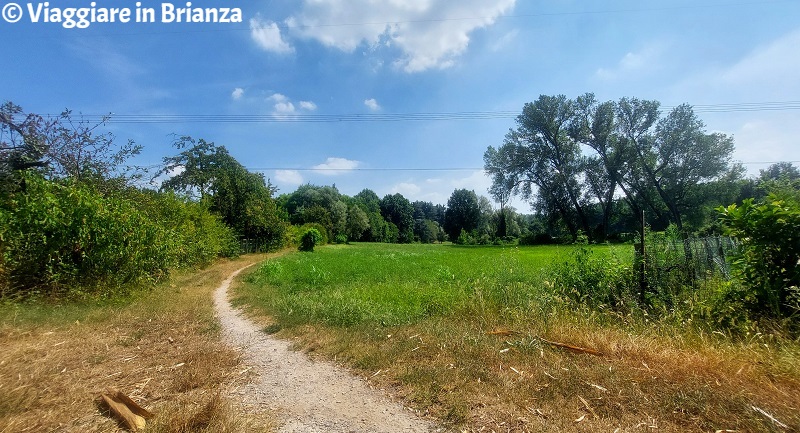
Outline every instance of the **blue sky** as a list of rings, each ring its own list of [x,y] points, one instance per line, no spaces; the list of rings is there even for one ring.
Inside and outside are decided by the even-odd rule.
[[[26,9],[17,24],[0,20],[2,70],[0,96],[36,113],[58,113],[66,108],[89,115],[113,113],[119,118],[140,115],[207,115],[213,121],[111,122],[105,127],[121,141],[132,139],[145,147],[135,163],[152,166],[176,152],[171,146],[173,134],[202,138],[225,146],[249,169],[263,171],[282,192],[292,192],[300,183],[335,184],[343,194],[353,195],[368,187],[381,195],[398,192],[410,199],[444,203],[455,188],[468,188],[485,195],[490,182],[481,171],[485,148],[499,145],[524,104],[543,94],[564,94],[571,98],[590,91],[603,101],[627,96],[658,100],[667,108],[684,102],[694,105],[709,129],[735,136],[736,156],[753,174],[766,167],[762,162],[800,159],[800,1],[757,0],[585,1],[460,0],[365,0],[243,1],[203,0],[191,2],[193,7],[239,7],[243,15],[241,23],[95,23],[84,29],[68,29],[57,23],[32,23]],[[89,1],[50,1],[50,7],[89,7]],[[136,7],[136,1],[96,1],[98,7]],[[256,122],[219,122],[220,116],[258,116]],[[415,120],[401,120],[401,114],[435,113]],[[142,1],[142,6],[160,9],[162,3]],[[529,209],[517,201],[520,211]]]

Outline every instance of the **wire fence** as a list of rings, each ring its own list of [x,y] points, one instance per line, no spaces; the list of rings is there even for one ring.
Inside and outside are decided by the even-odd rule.
[[[730,258],[738,253],[740,244],[736,238],[719,236],[715,237],[691,238],[685,240],[668,238],[647,239],[645,253],[645,264],[647,284],[652,289],[691,285],[695,286],[699,281],[711,278],[721,278],[727,280],[731,278]]]

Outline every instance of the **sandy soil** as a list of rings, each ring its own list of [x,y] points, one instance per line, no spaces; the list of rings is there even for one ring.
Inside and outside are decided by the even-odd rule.
[[[255,412],[269,411],[277,414],[281,422],[280,433],[351,432],[375,433],[414,432],[438,432],[443,430],[420,418],[400,404],[392,401],[384,393],[370,388],[366,382],[341,368],[325,362],[311,361],[305,354],[289,350],[289,343],[266,335],[260,328],[230,306],[227,295],[227,291],[232,281],[244,267],[230,275],[215,292],[215,306],[227,343],[242,350],[244,365],[255,373],[251,382],[234,388],[232,397],[238,398],[244,406]]]

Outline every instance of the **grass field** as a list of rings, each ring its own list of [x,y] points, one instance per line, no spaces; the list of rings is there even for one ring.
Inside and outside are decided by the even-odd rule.
[[[769,335],[755,334],[734,340],[703,327],[651,320],[645,315],[628,316],[586,307],[563,298],[553,291],[552,265],[570,260],[572,247],[459,247],[448,245],[409,245],[355,244],[319,248],[315,253],[295,253],[265,262],[237,291],[238,303],[250,305],[253,313],[273,318],[266,331],[297,339],[299,348],[345,364],[420,409],[462,431],[633,431],[783,431],[800,429],[800,344]],[[631,246],[593,247],[593,256],[630,260]]]

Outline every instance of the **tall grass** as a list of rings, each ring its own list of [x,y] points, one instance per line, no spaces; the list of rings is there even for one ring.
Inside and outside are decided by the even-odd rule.
[[[543,282],[553,262],[569,254],[571,247],[557,246],[534,248],[492,247],[469,248],[422,245],[413,246],[374,244],[328,246],[312,254],[299,253],[266,262],[249,280],[261,289],[249,293],[258,304],[269,306],[270,311],[285,325],[316,323],[338,326],[351,326],[363,324],[377,324],[388,326],[413,323],[424,318],[489,308],[526,308],[537,303],[545,295]]]
[[[759,407],[793,428],[800,427],[796,395],[800,395],[800,353],[797,343],[775,336],[752,333],[734,341],[701,320],[703,316],[682,315],[681,309],[658,311],[622,306],[609,300],[631,302],[631,293],[612,293],[618,281],[630,280],[633,246],[590,246],[586,252],[577,246],[515,247],[463,247],[444,245],[354,244],[319,248],[313,253],[294,253],[265,262],[238,291],[238,302],[248,304],[278,322],[268,329],[295,338],[299,347],[347,364],[382,387],[389,387],[421,411],[427,411],[463,431],[615,431],[631,431],[652,426],[665,431],[712,430],[771,431],[771,423],[749,406]],[[600,352],[602,357],[570,352],[547,341],[559,342]],[[679,307],[691,310],[693,297]]]

